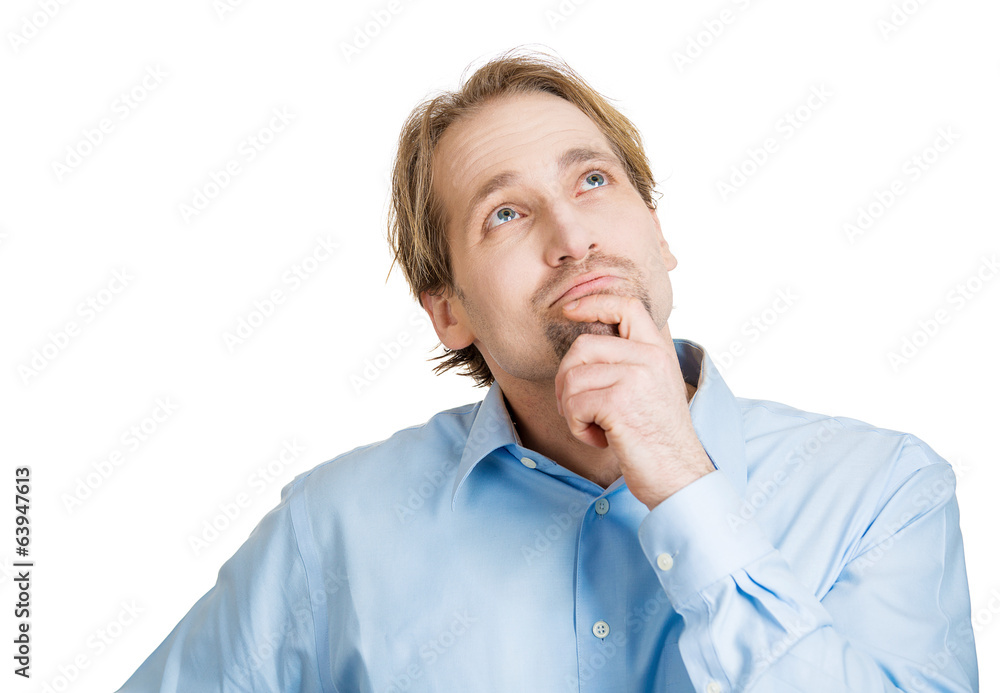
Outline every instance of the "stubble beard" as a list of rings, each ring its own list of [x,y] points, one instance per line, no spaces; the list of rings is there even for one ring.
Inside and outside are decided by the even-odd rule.
[[[546,318],[544,326],[544,333],[555,355],[557,363],[561,363],[567,353],[578,336],[585,333],[610,336],[619,336],[618,324],[608,324],[597,321],[591,322],[581,322],[560,316],[556,318]],[[612,290],[603,290],[593,292],[601,294],[626,295],[634,296],[640,300],[649,315],[653,317],[651,301],[647,289],[638,285],[633,293],[625,294]],[[560,314],[563,308],[558,307]]]

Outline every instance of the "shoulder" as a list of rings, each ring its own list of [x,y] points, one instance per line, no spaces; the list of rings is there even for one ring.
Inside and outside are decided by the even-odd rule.
[[[388,438],[357,447],[342,453],[299,474],[282,489],[282,499],[295,494],[328,499],[356,499],[363,495],[370,501],[374,496],[392,494],[398,489],[410,486],[417,480],[436,470],[456,467],[463,453],[472,424],[482,402],[475,402],[438,412],[425,422],[398,430]]]
[[[736,519],[757,518],[765,532],[806,582],[821,594],[833,584],[848,561],[922,517],[955,503],[956,476],[950,464],[921,439],[910,433],[884,428],[850,417],[821,414],[770,401],[738,399],[743,415],[748,485]],[[834,556],[836,561],[817,560],[817,556]]]
[[[922,470],[936,466],[935,475],[954,478],[948,462],[921,439],[911,433],[880,427],[851,417],[822,414],[767,400],[736,398],[742,411],[749,474],[753,477],[755,469],[773,474],[779,470],[809,469],[808,475],[829,485],[871,486],[878,484],[885,496]]]

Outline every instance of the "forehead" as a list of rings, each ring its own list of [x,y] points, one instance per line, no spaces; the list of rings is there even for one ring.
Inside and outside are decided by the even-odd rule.
[[[595,123],[574,104],[560,97],[542,92],[508,95],[489,103],[476,113],[453,123],[443,134],[435,147],[432,167],[434,190],[443,203],[450,229],[461,226],[473,195],[482,183],[498,173],[508,171],[528,174],[545,170],[553,171],[561,152],[574,147],[583,147],[599,151],[615,158],[607,139]]]

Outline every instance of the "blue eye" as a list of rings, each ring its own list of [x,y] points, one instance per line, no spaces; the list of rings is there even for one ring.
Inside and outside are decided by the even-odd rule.
[[[515,216],[519,214],[509,207],[502,207],[493,214],[490,221],[489,227],[494,229],[494,227],[515,219]]]
[[[585,179],[585,184],[591,184],[595,187],[606,185],[606,180],[604,175],[598,172],[591,172]]]

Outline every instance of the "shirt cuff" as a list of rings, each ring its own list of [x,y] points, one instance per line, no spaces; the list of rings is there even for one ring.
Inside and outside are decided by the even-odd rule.
[[[638,534],[641,546],[675,608],[715,582],[729,575],[774,549],[755,521],[740,516],[741,499],[724,473],[716,470],[687,485],[653,508],[640,524]]]

